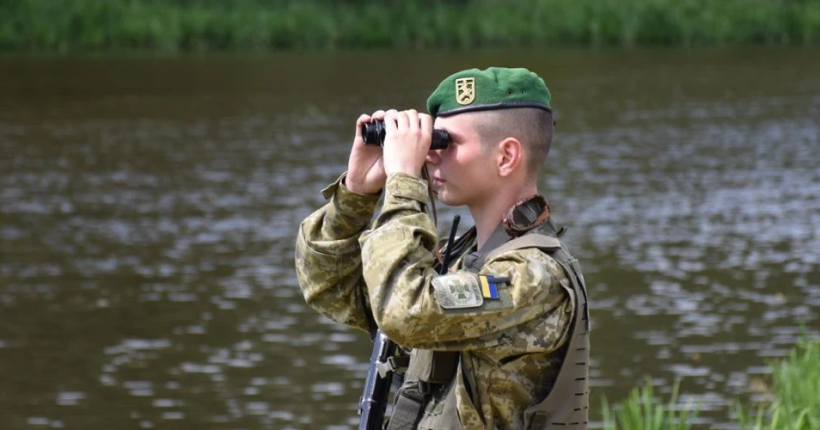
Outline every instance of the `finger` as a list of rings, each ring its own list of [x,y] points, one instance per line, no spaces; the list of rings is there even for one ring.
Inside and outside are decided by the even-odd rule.
[[[397,113],[396,118],[397,125],[400,130],[405,130],[409,128],[410,124],[410,120],[407,113],[404,111]]]
[[[363,139],[362,130],[363,125],[371,121],[371,117],[366,114],[362,114],[357,118],[355,129],[354,146]]]
[[[387,133],[395,132],[397,129],[397,123],[396,125],[398,113],[396,110],[392,109],[385,112],[384,119],[385,125],[385,129]]]
[[[432,141],[433,119],[430,115],[426,114],[419,114],[419,118],[422,135],[423,135],[425,140],[431,142]]]
[[[356,122],[357,133],[360,128],[361,125],[367,123],[371,122],[372,118],[370,115],[365,114],[361,114],[358,118]]]
[[[383,120],[385,115],[385,111],[383,110],[377,110],[371,115],[373,119],[382,120]]]
[[[409,124],[411,128],[416,128],[416,129],[420,126],[419,119],[419,115],[417,111],[413,109],[412,109],[405,111],[406,115],[407,115]]]

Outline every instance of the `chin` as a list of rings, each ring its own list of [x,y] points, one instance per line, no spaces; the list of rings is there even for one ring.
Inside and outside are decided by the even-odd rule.
[[[439,192],[437,197],[438,201],[448,206],[462,206],[464,203],[455,197],[445,192]]]

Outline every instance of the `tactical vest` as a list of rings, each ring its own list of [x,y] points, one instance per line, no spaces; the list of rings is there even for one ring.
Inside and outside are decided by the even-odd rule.
[[[586,429],[588,421],[589,391],[588,387],[589,365],[589,314],[586,288],[579,262],[563,248],[551,223],[547,221],[541,227],[522,236],[505,242],[499,240],[498,231],[489,239],[483,253],[473,253],[465,257],[462,269],[478,273],[485,262],[504,252],[526,248],[538,248],[552,257],[562,267],[572,287],[565,287],[573,302],[574,314],[566,347],[566,354],[552,389],[542,401],[527,408],[524,413],[524,430]],[[462,429],[456,406],[456,378],[463,374],[466,378],[464,385],[469,388],[475,385],[475,381],[470,381],[471,372],[462,372],[463,362],[461,353],[424,350],[412,350],[404,383],[396,394],[393,411],[387,430]]]

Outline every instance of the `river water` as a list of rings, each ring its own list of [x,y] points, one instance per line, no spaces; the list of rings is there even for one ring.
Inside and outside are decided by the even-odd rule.
[[[665,397],[681,377],[681,406],[699,404],[703,427],[731,428],[731,404],[737,399],[764,398],[770,360],[786,355],[803,331],[820,332],[820,52],[816,49],[757,49],[726,51],[562,51],[384,52],[246,57],[124,58],[0,58],[0,414],[3,428],[162,429],[350,429],[357,423],[356,408],[371,347],[366,335],[332,324],[304,306],[293,269],[294,237],[299,221],[323,203],[319,190],[344,170],[356,116],[383,107],[422,108],[427,95],[443,76],[466,67],[525,66],[543,75],[553,91],[559,125],[541,188],[551,201],[555,220],[568,227],[566,243],[584,264],[593,314],[593,418],[598,420],[602,395],[615,403],[650,376]],[[465,211],[443,208],[445,220]]]

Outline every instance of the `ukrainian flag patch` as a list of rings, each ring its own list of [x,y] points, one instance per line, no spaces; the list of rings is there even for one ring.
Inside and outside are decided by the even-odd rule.
[[[499,299],[498,288],[499,283],[509,283],[508,278],[497,278],[490,275],[479,275],[479,279],[482,293],[482,297],[486,299]]]

